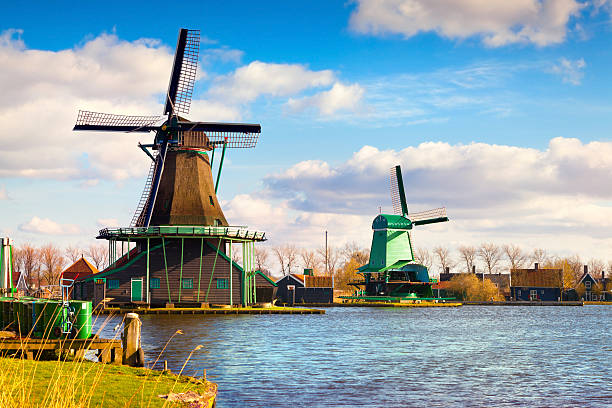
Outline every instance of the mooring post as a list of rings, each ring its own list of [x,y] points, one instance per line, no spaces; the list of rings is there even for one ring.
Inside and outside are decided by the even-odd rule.
[[[127,313],[124,320],[124,330],[122,338],[123,352],[123,364],[135,367],[144,367],[144,354],[141,347],[141,327],[142,323],[139,318],[139,315],[135,313]]]

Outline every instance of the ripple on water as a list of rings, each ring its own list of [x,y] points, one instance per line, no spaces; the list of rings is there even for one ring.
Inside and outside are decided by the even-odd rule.
[[[166,360],[173,371],[178,371],[194,348],[200,344],[205,347],[194,354],[185,369],[186,374],[199,375],[206,369],[208,378],[219,384],[219,407],[355,407],[360,406],[393,407],[427,406],[434,407],[458,406],[463,407],[549,407],[607,407],[612,406],[612,353],[610,338],[612,309],[605,306],[571,307],[483,307],[416,309],[374,308],[330,308],[325,315],[151,316],[143,315],[142,344],[148,362],[155,360],[170,337],[179,329],[184,331],[169,343],[159,362]],[[102,331],[103,337],[113,337],[114,319]]]

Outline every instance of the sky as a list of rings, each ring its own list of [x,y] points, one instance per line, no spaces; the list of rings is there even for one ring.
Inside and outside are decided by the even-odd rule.
[[[167,2],[14,2],[4,5],[0,29],[0,142],[0,234],[21,243],[87,246],[94,243],[99,228],[128,225],[141,194],[149,164],[137,143],[150,143],[154,135],[71,131],[79,109],[121,114],[161,114],[179,28],[200,29],[202,36],[198,75],[189,120],[261,123],[262,133],[256,148],[228,151],[218,194],[228,222],[267,232],[267,247],[291,244],[305,248],[321,247],[327,230],[332,246],[353,242],[369,248],[372,219],[381,211],[392,212],[389,190],[389,168],[401,164],[410,211],[446,206],[450,222],[416,228],[412,236],[417,247],[476,245],[485,242],[520,245],[526,252],[540,247],[555,255],[612,260],[612,185],[612,127],[612,0],[377,0],[290,2],[286,1],[186,1],[169,9]]]

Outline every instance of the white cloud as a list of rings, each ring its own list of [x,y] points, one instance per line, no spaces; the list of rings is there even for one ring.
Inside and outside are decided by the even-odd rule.
[[[350,27],[357,32],[378,35],[389,33],[397,33],[409,38],[421,32],[435,32],[445,37],[462,39],[474,36],[480,36],[486,45],[495,47],[515,43],[531,43],[542,46],[563,42],[566,36],[570,19],[578,15],[583,5],[575,0],[524,0],[502,1],[478,0],[456,0],[451,2],[444,0],[357,0],[358,5],[350,20]]]
[[[31,220],[18,226],[20,231],[38,234],[51,235],[75,235],[80,233],[80,230],[78,226],[71,224],[61,224],[46,218],[41,218],[34,216]]]
[[[206,64],[215,60],[218,60],[224,63],[231,62],[236,63],[240,63],[244,53],[242,50],[233,49],[226,46],[223,46],[218,48],[208,48],[203,50],[202,60]]]
[[[110,228],[119,227],[120,225],[118,219],[114,218],[101,218],[97,220],[97,226],[101,228],[106,228],[106,227]]]
[[[574,85],[580,85],[585,72],[583,71],[586,66],[586,62],[581,58],[573,61],[565,58],[561,58],[557,64],[553,66],[552,71],[556,74],[562,76],[563,82],[568,83]]]
[[[213,97],[230,103],[246,103],[256,100],[259,96],[266,95],[280,97],[285,97],[293,95],[307,89],[332,85],[335,76],[330,70],[312,71],[300,64],[278,64],[255,61],[248,65],[238,68],[231,74],[218,79],[208,93]]]
[[[583,143],[576,139],[554,138],[545,150],[480,143],[454,145],[430,142],[399,150],[385,150],[364,146],[345,162],[335,166],[323,161],[300,162],[281,173],[268,176],[264,181],[265,189],[254,196],[238,196],[227,205],[227,213],[231,220],[243,221],[268,231],[272,245],[288,241],[304,247],[320,246],[322,232],[327,229],[334,235],[336,244],[355,241],[367,246],[371,237],[370,224],[381,206],[383,212],[392,212],[388,181],[389,168],[397,163],[402,165],[409,208],[413,212],[446,205],[451,222],[419,228],[415,232],[417,245],[431,247],[441,244],[451,247],[466,243],[477,245],[482,242],[517,243],[525,248],[544,247],[558,254],[580,253],[584,257],[607,257],[612,247],[609,230],[612,226],[612,188],[604,182],[612,170],[608,157],[612,154],[612,142]]]
[[[364,89],[359,84],[345,85],[337,81],[331,89],[320,92],[314,95],[301,98],[290,98],[287,104],[289,108],[295,111],[302,111],[311,108],[317,109],[321,115],[328,116],[344,110],[351,111],[356,111],[361,103],[364,93]]]

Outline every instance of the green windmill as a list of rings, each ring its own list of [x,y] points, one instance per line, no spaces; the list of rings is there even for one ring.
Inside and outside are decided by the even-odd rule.
[[[448,221],[445,208],[439,208],[421,212],[409,213],[404,188],[400,165],[391,168],[391,196],[395,214],[379,214],[372,223],[373,234],[369,262],[358,269],[358,273],[364,275],[364,280],[352,284],[358,288],[358,293],[362,296],[370,297],[415,298],[429,298],[433,297],[429,276],[426,266],[414,262],[414,255],[410,233],[413,227],[423,225]]]

